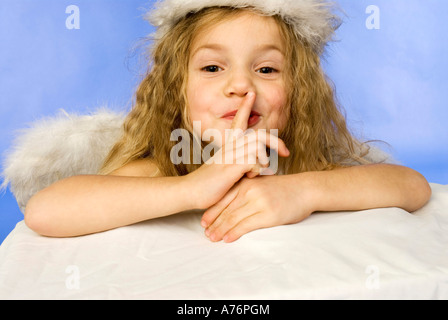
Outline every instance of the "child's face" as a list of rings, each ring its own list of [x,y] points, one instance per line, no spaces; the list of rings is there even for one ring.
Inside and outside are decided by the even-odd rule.
[[[248,12],[244,12],[239,15],[216,25],[200,33],[192,45],[188,77],[187,94],[189,106],[189,113],[191,121],[201,121],[201,134],[208,129],[218,129],[225,138],[225,129],[230,129],[233,117],[222,117],[230,112],[237,110],[248,92],[255,92],[256,99],[252,109],[260,117],[252,117],[248,122],[248,128],[256,129],[282,129],[286,125],[285,108],[287,98],[283,74],[285,66],[284,46],[278,25],[273,18],[264,17]],[[223,141],[214,143],[222,145]]]

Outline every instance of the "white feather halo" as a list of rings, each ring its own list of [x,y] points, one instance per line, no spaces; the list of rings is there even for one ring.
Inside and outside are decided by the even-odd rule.
[[[335,3],[323,0],[163,0],[156,3],[154,8],[146,14],[146,18],[157,30],[154,35],[155,41],[162,39],[177,22],[189,13],[195,13],[207,7],[222,7],[245,8],[250,7],[255,9],[261,13],[268,16],[278,15],[282,17],[285,22],[293,26],[296,33],[299,38],[307,40],[318,54],[322,54],[327,43],[333,39],[335,31],[340,25],[342,20],[335,12],[340,10]]]

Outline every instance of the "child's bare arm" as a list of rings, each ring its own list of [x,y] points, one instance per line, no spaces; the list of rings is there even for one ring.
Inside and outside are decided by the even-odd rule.
[[[410,212],[417,210],[427,203],[431,195],[431,189],[425,178],[417,172],[409,168],[392,165],[379,164],[377,165],[359,166],[330,171],[301,173],[292,175],[259,177],[254,179],[245,179],[233,187],[225,197],[205,212],[202,221],[208,235],[213,242],[223,240],[231,242],[247,233],[256,229],[300,222],[316,211],[350,211],[389,207],[398,207]]]
[[[76,176],[59,181],[38,193],[29,201],[25,213],[25,221],[28,226],[39,234],[52,237],[71,237],[100,232],[132,224],[146,220],[169,215],[184,211],[193,209],[189,188],[182,177],[146,177],[151,171],[139,161],[124,167],[113,175],[107,176]]]
[[[60,237],[77,236],[104,231],[150,219],[166,216],[193,209],[206,209],[218,201],[246,174],[251,174],[256,164],[248,164],[246,149],[251,149],[251,154],[257,154],[257,148],[248,148],[245,135],[237,138],[246,142],[237,146],[245,151],[240,154],[246,164],[239,165],[233,161],[229,164],[205,164],[195,171],[183,177],[150,177],[158,171],[155,167],[149,169],[146,160],[136,161],[120,169],[111,176],[77,176],[62,180],[41,191],[30,200],[25,210],[25,222],[31,229],[45,236]],[[234,119],[232,127],[246,130],[249,116],[255,98],[255,94],[247,96]],[[280,156],[288,156],[288,151],[283,141],[274,136],[267,135],[262,142],[263,146],[262,150],[266,151],[264,145],[269,145],[275,141],[276,150]],[[234,151],[234,141],[232,140],[214,156],[220,158],[227,153],[235,156],[240,153]],[[258,145],[258,140],[252,140],[252,144]]]
[[[409,168],[403,166],[383,164],[373,164],[375,165],[358,166],[326,172],[309,173],[309,180],[313,181],[315,193],[318,200],[315,202],[314,211],[362,210],[366,209],[392,207],[398,207],[410,212],[414,212],[423,206],[428,202],[431,195],[431,189],[425,178],[419,173]]]

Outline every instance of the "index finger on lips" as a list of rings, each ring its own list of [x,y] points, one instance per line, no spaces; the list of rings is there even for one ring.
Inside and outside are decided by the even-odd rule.
[[[233,138],[237,138],[234,136],[243,134],[248,128],[248,122],[250,117],[251,111],[255,102],[256,94],[253,92],[249,92],[244,99],[237,112],[232,122],[231,127],[231,131]]]

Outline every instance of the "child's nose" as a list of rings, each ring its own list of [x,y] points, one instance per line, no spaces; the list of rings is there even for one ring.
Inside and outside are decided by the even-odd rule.
[[[241,97],[246,96],[248,92],[255,91],[253,80],[249,71],[241,70],[234,70],[229,73],[229,77],[226,85],[225,92],[226,96],[230,96],[235,95]]]

